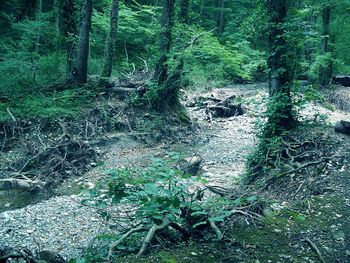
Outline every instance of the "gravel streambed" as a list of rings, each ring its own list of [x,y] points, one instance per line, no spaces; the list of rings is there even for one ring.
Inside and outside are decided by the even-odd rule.
[[[75,196],[61,196],[55,197],[37,204],[24,208],[11,211],[7,211],[0,214],[0,247],[4,246],[15,247],[26,247],[32,251],[45,250],[54,251],[60,254],[66,259],[74,258],[80,255],[89,244],[91,240],[100,230],[105,225],[95,209],[82,205],[79,198]]]
[[[267,95],[265,84],[237,86],[226,89],[213,90],[215,96],[224,98],[234,94],[245,96],[248,102],[242,104],[247,112],[243,115],[226,119],[214,119],[211,123],[206,120],[204,110],[197,108],[189,108],[189,113],[198,123],[201,128],[199,136],[201,140],[195,145],[176,144],[172,145],[160,145],[153,147],[147,147],[125,137],[119,139],[111,145],[106,145],[104,151],[106,152],[104,170],[115,167],[138,166],[147,166],[147,162],[154,156],[162,156],[169,151],[181,150],[191,155],[198,155],[203,158],[202,167],[202,173],[210,185],[228,186],[244,172],[245,158],[253,150],[256,143],[256,123],[263,108]],[[57,252],[67,259],[78,257],[87,248],[98,233],[108,231],[108,223],[103,221],[96,209],[81,204],[82,196],[73,195],[56,197],[24,208],[0,213],[0,246],[26,247],[32,251],[41,250],[47,250]],[[333,112],[326,110],[321,106],[311,105],[302,112],[306,119],[313,119],[316,113],[327,115],[331,123],[346,118],[350,119],[349,114],[337,111]],[[93,187],[99,179],[106,175],[99,167],[93,169],[78,180],[80,184],[85,184],[89,187]],[[67,188],[72,183],[76,183],[76,179],[71,182],[66,182]]]

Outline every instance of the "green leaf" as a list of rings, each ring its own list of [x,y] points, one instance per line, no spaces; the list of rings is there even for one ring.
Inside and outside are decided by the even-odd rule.
[[[224,222],[224,218],[225,219],[223,216],[219,216],[217,217],[211,217],[207,219],[211,222]]]
[[[197,211],[192,213],[191,212],[191,216],[203,215],[207,215],[207,212],[203,211]]]

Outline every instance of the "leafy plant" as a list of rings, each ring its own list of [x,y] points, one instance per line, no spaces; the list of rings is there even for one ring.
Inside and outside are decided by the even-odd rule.
[[[134,252],[137,247],[141,247],[137,256],[142,255],[147,249],[149,244],[155,242],[154,237],[159,234],[163,238],[168,236],[172,242],[187,240],[205,236],[203,230],[212,228],[219,240],[224,236],[217,226],[238,211],[229,208],[233,207],[248,206],[257,201],[256,197],[242,197],[233,202],[223,197],[215,197],[202,200],[207,187],[205,187],[206,181],[198,177],[193,177],[173,167],[174,160],[178,160],[179,154],[173,153],[171,159],[165,159],[154,158],[148,168],[143,170],[131,169],[118,169],[111,172],[111,177],[108,183],[108,194],[103,189],[102,194],[97,190],[92,191],[92,203],[102,208],[112,205],[118,205],[126,209],[130,218],[129,228],[114,238],[114,242],[110,245],[107,258],[111,258],[115,250],[122,252]],[[102,216],[110,219],[109,213],[103,212]],[[105,236],[108,240],[112,240],[110,236]],[[86,203],[91,203],[88,199]],[[142,234],[147,231],[146,235]]]

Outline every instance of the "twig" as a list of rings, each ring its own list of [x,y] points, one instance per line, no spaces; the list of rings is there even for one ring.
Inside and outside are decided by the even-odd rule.
[[[292,200],[294,200],[296,196],[306,181],[303,181],[299,186],[295,193],[294,194],[292,198]]]
[[[323,257],[320,251],[314,242],[313,242],[308,238],[305,239],[305,240],[311,247],[316,253],[322,263],[326,263],[326,262]]]
[[[12,113],[8,107],[6,110],[9,115],[10,115],[11,119],[15,122],[17,121],[13,114]]]

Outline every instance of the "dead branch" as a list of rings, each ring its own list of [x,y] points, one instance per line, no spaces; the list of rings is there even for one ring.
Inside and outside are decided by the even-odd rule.
[[[155,225],[150,228],[144,240],[141,248],[137,255],[138,258],[141,257],[146,250],[148,246],[152,240],[156,232],[165,228],[169,226],[170,222],[168,219],[166,215],[163,218],[162,223],[159,225]]]
[[[326,263],[326,262],[323,257],[320,251],[314,242],[313,242],[308,238],[305,239],[305,240],[311,247],[316,253],[318,257],[322,263]]]
[[[334,156],[328,157],[321,157],[319,160],[305,163],[296,168],[292,169],[288,171],[277,175],[277,178],[280,178],[286,175],[290,174],[295,173],[305,168],[315,165],[317,165],[324,162],[329,161],[340,156],[335,155]]]
[[[20,179],[10,178],[8,179],[0,179],[0,190],[21,190],[32,191],[41,190],[45,184],[46,183],[44,183],[40,181],[33,181],[29,179]]]
[[[141,232],[147,230],[147,228],[142,226],[139,226],[130,230],[126,233],[119,239],[110,245],[108,254],[107,259],[108,261],[111,260],[113,254],[113,250],[126,239],[131,235],[134,233],[139,232]]]

